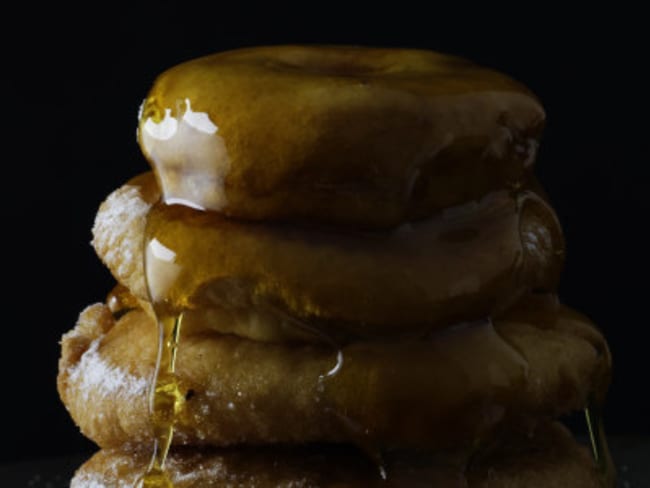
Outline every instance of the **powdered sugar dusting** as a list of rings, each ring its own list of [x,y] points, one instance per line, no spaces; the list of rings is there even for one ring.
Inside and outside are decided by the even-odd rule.
[[[170,467],[174,471],[173,476],[173,482],[178,484],[183,483],[195,482],[198,480],[213,479],[217,479],[223,476],[223,466],[219,463],[207,466],[200,465],[197,470],[196,468],[190,471],[183,472],[175,471],[179,468],[173,465],[177,464],[171,460]]]
[[[110,481],[103,479],[102,473],[77,473],[71,481],[70,488],[134,488],[133,479],[126,480],[118,477],[111,477]]]
[[[126,185],[110,194],[100,207],[94,223],[92,244],[99,256],[113,273],[119,282],[129,287],[134,294],[143,297],[147,296],[142,269],[142,239],[146,223],[146,216],[152,206],[142,198],[140,190],[137,186]]]
[[[89,475],[83,474],[85,475],[79,475],[74,477],[70,484],[70,488],[109,488],[104,482],[100,480],[98,474],[97,476]],[[120,481],[118,484],[111,484],[110,486],[113,488],[128,488],[127,484]]]
[[[124,369],[109,365],[101,356],[99,352],[100,339],[96,339],[90,345],[77,364],[69,369],[68,376],[69,380],[81,394],[84,401],[88,401],[90,395],[110,396],[114,397],[122,395],[131,398],[140,395],[145,395],[147,390],[147,383],[146,379],[134,376]]]

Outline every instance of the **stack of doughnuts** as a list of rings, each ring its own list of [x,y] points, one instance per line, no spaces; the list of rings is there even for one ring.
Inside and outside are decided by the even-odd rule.
[[[138,141],[153,171],[136,176],[106,198],[99,209],[93,230],[93,247],[119,283],[104,302],[84,309],[75,327],[63,337],[58,382],[60,396],[80,430],[102,448],[74,476],[72,487],[135,487],[147,469],[156,437],[151,391],[160,374],[160,352],[170,344],[160,338],[165,315],[182,320],[172,376],[180,397],[173,408],[171,449],[163,465],[173,487],[252,486],[408,486],[485,487],[611,486],[613,477],[604,440],[595,419],[609,385],[611,360],[605,339],[588,318],[560,303],[556,293],[564,258],[564,241],[558,220],[532,169],[546,116],[538,100],[525,87],[506,76],[458,58],[422,50],[350,47],[282,46],[234,50],[192,60],[159,75],[139,114]],[[580,444],[557,419],[586,408],[594,440],[592,452]]]

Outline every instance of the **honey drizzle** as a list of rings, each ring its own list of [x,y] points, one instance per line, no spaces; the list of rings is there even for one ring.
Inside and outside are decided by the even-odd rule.
[[[150,393],[150,408],[154,434],[154,444],[151,462],[142,480],[141,488],[171,488],[173,484],[165,471],[165,464],[173,436],[175,418],[184,400],[183,396],[179,388],[175,373],[175,365],[183,314],[159,316],[159,348],[154,380]]]
[[[168,293],[168,287],[174,282],[169,280],[169,266],[175,267],[176,254],[160,243],[156,238],[158,223],[158,214],[150,212],[147,219],[144,259],[145,276],[149,298],[156,316],[159,332],[157,358],[149,396],[150,417],[154,435],[152,458],[146,471],[136,486],[140,488],[173,488],[173,483],[169,477],[165,467],[174,434],[174,426],[178,413],[186,399],[180,389],[176,373],[176,362],[184,313],[172,305]]]
[[[590,446],[594,460],[600,472],[605,486],[613,486],[615,478],[615,471],[613,461],[607,443],[602,416],[602,409],[599,405],[592,403],[584,409],[584,413],[588,431]]]
[[[174,425],[177,415],[185,400],[175,374],[176,359],[184,309],[189,307],[187,299],[195,290],[190,270],[195,270],[192,261],[198,259],[193,247],[185,248],[177,227],[170,225],[168,217],[182,211],[183,216],[194,211],[159,201],[151,209],[147,217],[144,259],[145,275],[149,297],[158,321],[159,331],[158,357],[149,399],[154,438],[152,459],[147,471],[139,480],[137,486],[144,488],[172,488],[173,484],[166,471],[165,464],[174,433]],[[319,329],[295,320],[287,320],[290,324],[311,334],[332,347],[336,357],[331,367],[318,376],[319,391],[324,392],[332,382],[346,369],[340,343]],[[389,476],[385,453],[366,439],[366,430],[360,425],[354,425],[354,418],[341,414],[342,421],[347,421],[351,439],[377,466],[379,477],[386,480]],[[597,408],[586,409],[594,456],[605,476],[610,478],[613,473],[601,426],[597,418]],[[196,225],[206,225],[205,220],[197,220]],[[335,408],[331,414],[338,416]],[[325,410],[332,407],[324,404]],[[201,219],[207,218],[203,212]]]

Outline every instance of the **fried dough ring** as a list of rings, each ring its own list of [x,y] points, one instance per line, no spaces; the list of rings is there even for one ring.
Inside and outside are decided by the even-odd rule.
[[[562,311],[556,323],[539,326],[514,322],[501,322],[490,325],[470,325],[439,333],[432,340],[352,343],[341,347],[342,363],[337,363],[337,352],[322,344],[266,344],[208,331],[182,336],[177,361],[179,385],[186,398],[177,417],[175,444],[212,445],[319,442],[349,442],[390,447],[422,447],[445,448],[475,442],[509,418],[519,415],[559,415],[585,406],[590,395],[602,396],[609,380],[609,357],[604,339],[587,320]],[[117,447],[124,443],[149,442],[152,436],[146,395],[155,362],[157,329],[152,319],[141,310],[131,311],[115,322],[106,305],[94,305],[82,313],[77,327],[63,338],[58,385],[61,398],[85,435],[104,447]]]
[[[251,488],[333,488],[358,487],[413,488],[439,486],[450,488],[544,488],[555,486],[567,486],[573,488],[591,488],[604,485],[587,450],[576,442],[564,427],[554,422],[543,422],[535,430],[534,435],[523,436],[512,433],[500,439],[492,449],[477,453],[466,472],[432,462],[426,463],[409,460],[410,464],[387,466],[387,481],[380,479],[377,469],[360,453],[345,447],[322,446],[291,448],[276,446],[260,448],[239,448],[199,451],[188,449],[173,450],[167,462],[167,470],[176,488],[210,488],[239,486]],[[102,450],[97,453],[77,471],[71,483],[71,488],[125,488],[133,486],[146,467],[150,454],[141,450]]]
[[[317,326],[337,328],[359,336],[428,329],[466,320],[478,320],[494,313],[530,289],[554,290],[557,283],[563,262],[563,239],[561,229],[553,211],[543,200],[528,191],[514,199],[506,192],[493,193],[481,201],[446,210],[434,218],[385,232],[344,232],[330,229],[245,223],[224,219],[213,213],[196,211],[182,206],[152,206],[159,194],[152,175],[144,173],[110,195],[100,207],[93,231],[95,250],[119,282],[128,287],[138,298],[147,300],[142,259],[142,246],[148,217],[150,237],[175,255],[176,281],[164,291],[165,299],[184,309],[212,307],[245,313],[274,311]]]
[[[347,47],[283,46],[233,50],[189,61],[172,68],[158,76],[141,110],[138,138],[143,152],[157,171],[166,198],[181,200],[233,217],[260,220],[294,219],[387,228],[410,219],[425,217],[442,208],[456,205],[519,181],[533,161],[546,115],[537,100],[524,86],[506,76],[455,57],[422,50]]]

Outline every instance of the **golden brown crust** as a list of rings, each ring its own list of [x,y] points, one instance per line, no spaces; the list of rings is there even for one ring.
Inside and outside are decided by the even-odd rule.
[[[133,411],[141,411],[145,416],[144,424],[148,424],[148,395],[149,383],[153,370],[152,348],[156,347],[155,336],[148,338],[150,344],[132,344],[130,358],[120,357],[115,359],[127,359],[121,362],[106,361],[98,346],[106,344],[102,349],[108,348],[107,337],[114,334],[115,322],[109,308],[102,304],[95,304],[86,308],[81,314],[75,328],[64,335],[61,343],[62,353],[59,363],[59,373],[57,384],[60,397],[73,418],[79,420],[78,424],[86,437],[93,439],[96,432],[102,432],[108,439],[121,439],[135,442],[144,441],[143,420],[133,416]],[[145,357],[150,359],[139,361],[143,347]],[[94,410],[94,406],[102,405],[102,409]]]
[[[557,415],[586,406],[588,396],[603,386],[603,376],[608,375],[608,358],[598,351],[607,350],[603,338],[595,331],[589,341],[574,333],[563,318],[543,328],[529,324],[498,322],[494,325],[474,325],[440,333],[432,340],[352,343],[341,347],[342,361],[337,372],[337,352],[327,345],[261,343],[206,331],[182,336],[177,363],[181,391],[187,396],[177,418],[176,443],[195,445],[218,445],[318,441],[369,443],[385,446],[458,446],[484,436],[505,419],[522,415]],[[156,329],[152,319],[142,311],[129,312],[109,328],[103,322],[111,319],[103,312],[96,328],[109,331],[104,334],[89,326],[102,306],[95,306],[81,316],[80,326],[64,338],[58,389],[73,418],[88,437],[105,447],[141,441],[151,436],[145,391],[155,363]],[[87,348],[83,354],[69,344],[81,337]]]
[[[588,449],[581,445],[577,444],[570,432],[558,422],[542,422],[533,432],[510,432],[508,436],[494,441],[491,446],[485,446],[473,459],[468,478],[468,486],[472,488],[537,488],[559,486],[593,488],[613,488],[614,473],[602,474],[598,470]]]
[[[144,153],[159,172],[160,181],[172,197],[187,200],[233,217],[258,220],[301,219],[379,227],[392,226],[414,217],[426,217],[434,211],[481,197],[491,190],[521,181],[528,166],[532,164],[546,115],[537,100],[526,88],[504,75],[458,58],[424,50],[376,49],[342,46],[280,46],[234,50],[192,60],[169,69],[158,77],[148,95],[140,119],[139,140]],[[194,128],[201,124],[183,124],[188,112],[210,121],[206,134]],[[163,122],[178,128],[174,135],[155,126]],[[214,156],[197,153],[198,147]]]
[[[93,231],[93,247],[120,283],[104,305],[92,305],[82,312],[75,328],[63,337],[57,387],[64,404],[84,434],[104,448],[77,472],[71,487],[133,486],[147,464],[154,439],[149,401],[158,350],[170,352],[181,397],[173,416],[172,450],[167,466],[176,488],[223,486],[362,486],[495,488],[584,487],[602,486],[590,456],[561,425],[548,420],[603,400],[610,380],[611,359],[605,340],[589,320],[552,300],[522,296],[556,290],[565,249],[560,225],[546,198],[535,193],[532,169],[545,116],[541,105],[527,89],[506,76],[459,59],[427,51],[348,47],[281,46],[238,50],[197,59],[168,70],[157,78],[139,114],[138,141],[155,171],[132,180],[102,202]],[[161,341],[150,302],[167,313],[183,310],[180,349]],[[362,451],[383,462],[389,481],[381,481],[378,468]]]
[[[94,229],[93,243],[98,254],[120,282],[141,299],[147,299],[141,251],[145,232],[144,218],[124,218],[133,214],[130,210],[149,212],[149,235],[175,254],[176,281],[164,293],[180,308],[216,307],[246,311],[273,310],[313,324],[321,321],[323,327],[338,327],[359,336],[429,329],[460,321],[482,319],[530,289],[555,289],[563,260],[563,240],[560,227],[552,208],[530,192],[513,199],[507,192],[493,193],[480,201],[446,211],[431,219],[385,232],[343,232],[330,229],[243,223],[178,206],[160,206],[149,210],[157,195],[156,185],[149,173],[134,179],[108,197],[99,210]]]
[[[544,422],[535,431],[534,435],[523,436],[514,434],[501,438],[487,449],[476,454],[468,469],[463,470],[435,463],[415,462],[407,457],[405,462],[387,464],[387,481],[381,480],[375,467],[357,451],[342,447],[324,446],[289,448],[278,446],[254,449],[240,448],[198,451],[189,449],[173,451],[168,463],[168,470],[176,488],[210,488],[240,486],[251,488],[305,487],[314,488],[372,487],[401,488],[428,487],[433,486],[477,488],[547,488],[555,486],[565,486],[573,488],[605,488],[588,452],[560,424]],[[138,450],[101,450],[78,470],[71,484],[71,488],[124,488],[133,486],[148,461],[148,454]]]

